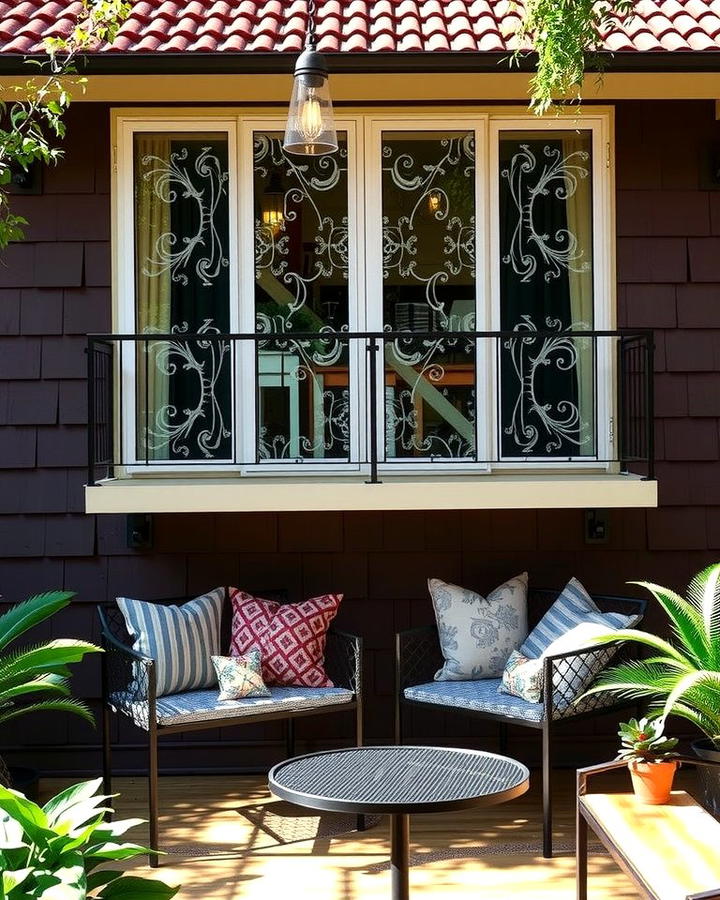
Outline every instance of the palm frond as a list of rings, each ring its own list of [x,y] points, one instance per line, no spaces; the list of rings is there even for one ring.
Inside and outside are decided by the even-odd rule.
[[[702,732],[712,739],[716,741],[720,738],[720,718],[716,708],[714,716],[706,712],[680,702],[676,704],[673,710],[673,714],[683,718],[692,723]]]
[[[711,680],[714,675],[720,685],[720,673],[714,673],[703,670],[697,670],[686,674],[679,678],[676,683],[666,697],[662,715],[663,722],[671,712],[676,704],[694,687],[696,687],[706,681]]]
[[[701,615],[708,643],[711,647],[714,643],[716,648],[720,648],[720,564],[714,564],[701,571],[692,580],[687,590],[689,600]],[[713,665],[718,666],[720,659],[713,659]]]
[[[588,645],[601,644],[629,640],[649,647],[659,654],[669,657],[688,670],[694,668],[692,662],[679,650],[667,641],[651,633],[635,629],[622,629],[614,631],[610,630],[606,633],[594,636],[587,641]]]
[[[0,708],[14,699],[28,694],[41,692],[60,695],[66,697],[70,695],[70,691],[67,678],[50,674],[44,674],[11,686],[0,683]]]
[[[83,641],[71,639],[57,639],[46,643],[27,648],[8,654],[0,660],[0,684],[23,673],[27,677],[46,673],[63,674],[60,670],[69,664],[80,662],[87,653],[101,652],[101,648],[93,644]]]
[[[14,605],[0,616],[0,651],[24,633],[68,605],[75,594],[72,592],[54,591],[35,595],[24,601]]]
[[[13,708],[7,711],[0,710],[0,725],[23,715],[38,711],[54,711],[67,712],[79,715],[82,718],[94,725],[95,721],[93,714],[86,704],[81,701],[72,699],[65,700],[53,700],[41,701],[25,706]]]
[[[586,697],[592,694],[608,691],[614,693],[623,698],[630,698],[641,696],[665,697],[673,688],[677,682],[678,676],[669,671],[662,665],[649,663],[643,660],[631,660],[617,665],[604,671],[592,686],[581,697]]]
[[[706,666],[710,647],[702,615],[693,604],[668,588],[649,582],[639,582],[629,582],[639,586],[649,591],[658,602],[670,620],[673,632],[680,642],[684,651],[695,659],[698,665]]]

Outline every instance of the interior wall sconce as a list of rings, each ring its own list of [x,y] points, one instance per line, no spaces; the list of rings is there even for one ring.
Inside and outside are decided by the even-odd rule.
[[[428,194],[428,209],[431,214],[437,213],[441,209],[442,203],[442,193],[438,190],[431,190]]]
[[[309,156],[319,156],[337,151],[338,145],[328,81],[327,65],[322,54],[316,51],[315,26],[315,2],[309,0],[307,7],[307,24],[305,48],[298,58],[294,69],[294,81],[283,145],[283,149],[290,153]]]
[[[269,228],[273,234],[277,235],[284,227],[285,220],[284,213],[284,206],[285,194],[280,175],[277,171],[273,171],[270,177],[267,188],[262,196],[262,216],[263,224]]]

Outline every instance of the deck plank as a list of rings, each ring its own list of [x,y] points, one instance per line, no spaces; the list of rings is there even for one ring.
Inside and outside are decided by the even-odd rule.
[[[147,870],[144,859],[128,866],[184,887],[178,897],[192,900],[283,900],[292,893],[293,900],[384,900],[390,893],[388,822],[384,819],[363,834],[347,831],[348,818],[300,809],[270,796],[263,776],[168,776],[160,779],[162,849],[168,851],[158,870]],[[574,819],[574,773],[560,772],[557,778],[556,815],[556,842],[561,852],[552,860],[542,859],[539,779],[534,772],[529,793],[504,805],[444,814],[416,816],[411,821],[411,890],[414,897],[501,900],[514,896],[540,900],[575,900]],[[597,852],[590,855],[590,900],[638,900],[632,884],[606,853]],[[115,802],[119,817],[146,817],[146,784],[143,778],[116,778],[112,789],[121,793]],[[67,781],[45,779],[41,785],[44,799],[65,785]],[[140,842],[147,838],[140,827],[127,836]]]

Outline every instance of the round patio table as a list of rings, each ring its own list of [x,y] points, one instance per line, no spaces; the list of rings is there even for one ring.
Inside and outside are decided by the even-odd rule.
[[[375,746],[323,752],[292,758],[273,767],[269,774],[269,788],[276,796],[299,805],[319,810],[363,814],[386,814],[391,816],[391,860],[392,900],[406,900],[409,896],[409,815],[415,813],[433,813],[503,803],[523,794],[529,786],[529,772],[525,766],[511,758],[483,751],[423,746]]]

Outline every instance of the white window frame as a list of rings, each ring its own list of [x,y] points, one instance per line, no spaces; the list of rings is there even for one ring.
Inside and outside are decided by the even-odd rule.
[[[502,131],[566,131],[574,128],[592,131],[593,169],[593,266],[594,312],[593,330],[615,329],[614,178],[612,162],[613,110],[599,107],[576,115],[544,120],[518,110],[453,108],[398,111],[351,110],[337,117],[337,128],[348,136],[349,330],[382,330],[381,134],[386,131],[476,131],[476,321],[478,331],[499,329],[499,138]],[[113,114],[113,326],[116,334],[135,333],[133,134],[140,132],[209,132],[228,133],[229,198],[230,331],[255,331],[253,166],[242,161],[252,160],[252,136],[254,131],[282,132],[284,117],[222,110],[161,111],[115,110]],[[231,386],[234,421],[234,452],[239,462],[198,460],[188,463],[136,459],[135,346],[125,341],[121,379],[123,428],[118,443],[126,463],[119,471],[125,474],[193,473],[207,475],[233,472],[248,476],[356,475],[369,467],[351,462],[307,459],[254,464],[256,445],[254,348],[243,342],[237,347],[236,382]],[[483,463],[420,460],[384,465],[384,361],[378,360],[377,420],[380,433],[377,438],[382,474],[472,473],[552,471],[562,474],[562,463],[537,457],[499,460],[496,392],[499,384],[492,351],[483,352],[484,341],[478,341],[476,441],[478,459],[500,461]],[[570,469],[618,470],[617,464],[598,462],[615,457],[614,425],[616,386],[609,340],[597,348],[597,458],[571,457]],[[350,358],[352,460],[369,453],[368,400],[366,392],[365,357],[356,340]],[[483,376],[488,388],[481,399]]]
[[[609,114],[580,115],[572,119],[559,117],[550,119],[512,115],[492,116],[490,123],[489,141],[490,145],[489,168],[491,221],[489,242],[491,330],[500,330],[500,270],[499,141],[502,132],[529,131],[550,134],[557,131],[590,131],[592,135],[593,328],[593,332],[615,329],[615,275],[610,248],[614,246],[613,181],[611,174],[611,123]],[[573,471],[580,469],[610,469],[614,464],[601,460],[611,460],[614,454],[614,443],[612,415],[615,389],[611,350],[608,339],[597,344],[595,380],[597,459],[578,456],[566,458]],[[499,442],[499,422],[495,422],[492,435],[493,470],[562,470],[563,460],[540,457],[501,457]],[[487,385],[492,397],[497,397],[500,388],[497,367],[493,366]]]
[[[237,158],[237,117],[208,115],[177,116],[168,114],[148,116],[118,116],[115,121],[116,159],[116,188],[114,195],[116,229],[113,274],[115,325],[120,334],[136,333],[134,186],[134,135],[140,133],[166,132],[171,133],[227,133],[229,162]],[[174,472],[201,472],[237,471],[239,467],[233,464],[231,459],[207,463],[204,459],[188,463],[168,462],[163,460],[146,462],[137,456],[136,405],[136,343],[126,341],[117,363],[122,399],[120,440],[127,474]],[[237,247],[238,205],[237,168],[229,165],[228,195],[229,233],[229,248]],[[231,332],[238,329],[239,285],[236,254],[229,250],[229,317]],[[241,420],[240,396],[235,384],[231,384],[231,406],[237,427]]]
[[[383,247],[382,206],[382,136],[385,132],[425,133],[430,132],[473,132],[475,141],[475,215],[476,267],[475,300],[476,330],[486,330],[483,320],[483,302],[489,283],[486,248],[487,220],[487,195],[486,178],[488,154],[488,114],[472,114],[451,116],[375,115],[368,117],[366,128],[366,177],[365,182],[366,216],[365,222],[368,283],[367,300],[367,330],[379,332],[383,330]],[[426,472],[489,472],[489,464],[467,460],[453,462],[440,459],[397,460],[391,463],[385,462],[385,398],[384,391],[385,369],[384,359],[379,359],[376,387],[378,428],[382,431],[377,437],[380,459],[379,469],[384,475]],[[479,459],[489,459],[489,430],[479,426],[492,407],[485,407],[480,398],[480,386],[487,369],[486,341],[476,342],[475,360],[476,370],[476,413],[475,432],[476,454]]]
[[[358,132],[361,128],[361,117],[339,116],[335,119],[336,131],[346,133],[348,153],[348,280],[349,328],[350,332],[363,331],[365,319],[364,250],[364,237],[359,224],[363,218],[362,173],[363,169],[362,144],[358,139]],[[240,467],[243,475],[267,477],[273,475],[287,477],[290,471],[299,476],[309,474],[354,475],[365,468],[352,460],[359,460],[364,426],[366,402],[365,392],[364,361],[358,339],[350,342],[349,359],[350,431],[350,461],[325,459],[300,458],[245,464]],[[238,251],[240,262],[240,331],[250,333],[256,331],[254,238],[255,230],[254,201],[254,174],[252,165],[240,166],[245,176],[240,187],[240,241]],[[241,366],[245,414],[242,423],[239,459],[250,460],[256,457],[258,424],[256,420],[254,347],[245,347]],[[253,137],[255,133],[283,133],[286,122],[285,118],[264,116],[242,116],[239,125],[239,160],[253,160]]]

